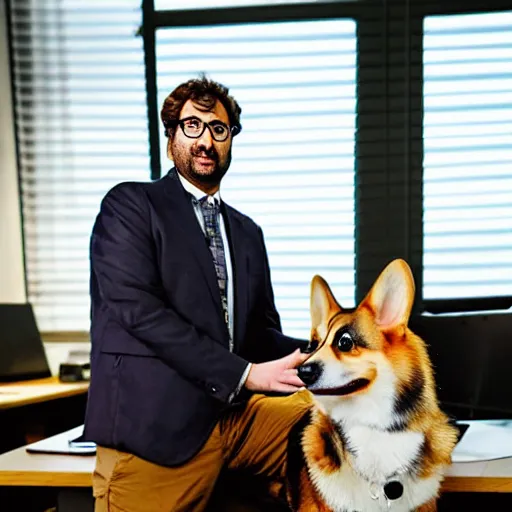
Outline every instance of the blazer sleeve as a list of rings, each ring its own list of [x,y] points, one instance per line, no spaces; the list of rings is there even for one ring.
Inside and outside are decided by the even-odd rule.
[[[139,184],[125,183],[113,188],[104,198],[91,236],[91,269],[97,281],[101,301],[115,320],[133,336],[148,347],[158,357],[188,380],[199,385],[212,396],[226,403],[237,388],[248,363],[187,321],[165,303],[163,287],[160,279],[151,228],[148,202]]]
[[[263,250],[264,266],[264,295],[262,303],[263,321],[265,328],[263,333],[264,347],[264,359],[270,360],[286,356],[297,349],[306,350],[309,343],[307,340],[287,336],[283,334],[281,325],[280,316],[276,309],[272,284],[271,279],[271,275],[267,251],[262,230],[258,226],[258,232]]]

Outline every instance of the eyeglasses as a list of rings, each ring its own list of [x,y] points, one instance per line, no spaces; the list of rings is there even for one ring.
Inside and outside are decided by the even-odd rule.
[[[212,138],[218,142],[224,142],[229,137],[230,133],[234,138],[241,130],[241,126],[237,125],[230,127],[221,121],[215,120],[208,123],[203,121],[197,117],[191,116],[172,123],[163,123],[167,129],[169,124],[179,125],[185,135],[190,138],[200,138],[203,134],[206,128],[208,128],[212,136]]]

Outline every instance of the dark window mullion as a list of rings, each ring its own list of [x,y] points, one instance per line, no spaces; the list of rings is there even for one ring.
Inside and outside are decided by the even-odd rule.
[[[365,15],[358,19],[358,109],[356,151],[356,301],[362,300],[385,265],[395,258],[403,258],[410,264],[416,283],[416,307],[421,307],[423,236],[422,215],[422,160],[423,156],[422,123],[422,17],[409,9],[407,1],[399,1],[389,5],[376,1],[370,9],[367,3]]]

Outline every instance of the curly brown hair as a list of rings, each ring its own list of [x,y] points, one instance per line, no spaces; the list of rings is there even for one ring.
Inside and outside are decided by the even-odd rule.
[[[185,103],[190,100],[208,110],[212,110],[217,100],[220,101],[227,111],[233,137],[239,133],[242,127],[240,121],[241,108],[237,102],[229,93],[229,89],[225,86],[208,78],[204,75],[200,75],[198,79],[192,79],[177,86],[166,98],[163,104],[161,112],[161,119],[165,128],[165,135],[172,138],[175,132],[180,113]]]

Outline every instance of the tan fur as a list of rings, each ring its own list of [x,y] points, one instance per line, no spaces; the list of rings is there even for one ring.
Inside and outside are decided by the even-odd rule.
[[[378,377],[378,358],[384,356],[389,363],[397,380],[396,391],[398,395],[415,386],[420,378],[424,383],[417,406],[407,413],[405,431],[422,433],[425,439],[423,456],[418,468],[419,478],[429,478],[451,463],[451,455],[457,439],[457,430],[448,422],[448,418],[440,409],[436,395],[434,374],[424,341],[410,330],[407,325],[414,298],[414,281],[408,265],[402,260],[396,260],[385,268],[368,294],[353,313],[345,311],[336,301],[327,283],[317,275],[312,281],[311,302],[312,327],[311,337],[319,342],[319,346],[308,362],[317,361],[326,364],[343,364],[344,371],[369,381],[368,386],[355,392],[351,397],[366,393]],[[335,427],[321,408],[317,408],[302,435],[302,448],[307,465],[321,470],[321,474],[329,475],[347,460],[346,450]],[[301,493],[300,512],[317,510],[330,511],[322,502],[322,498],[304,470],[301,476]],[[350,326],[364,342],[362,347],[355,345],[351,351],[343,352],[336,347],[335,336],[345,326]],[[422,506],[416,512],[436,512],[436,496]],[[347,400],[343,395],[338,400]],[[337,454],[333,454],[333,446]]]
[[[328,418],[317,409],[313,414],[312,422],[304,431],[302,439],[302,447],[307,460],[311,461],[314,465],[326,473],[331,473],[338,470],[340,466],[340,460],[332,456],[330,447],[326,447],[326,438],[331,442],[339,457],[343,457],[344,453],[344,447],[336,432],[332,423]]]
[[[332,510],[326,505],[318,494],[311,481],[306,470],[302,470],[300,482],[301,488],[301,498],[297,512],[311,512],[315,511],[320,512],[332,512]]]
[[[438,507],[437,506],[437,499],[434,499],[416,509],[416,512],[437,512]]]

